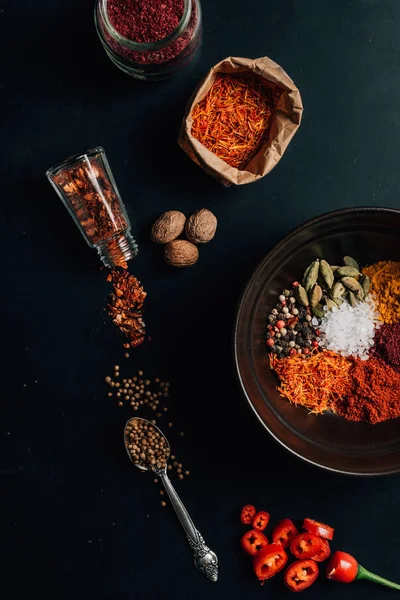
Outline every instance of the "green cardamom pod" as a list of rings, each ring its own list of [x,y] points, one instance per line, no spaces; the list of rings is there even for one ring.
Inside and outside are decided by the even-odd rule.
[[[333,273],[335,274],[336,272],[340,267],[337,265],[330,265],[330,267]]]
[[[336,273],[338,277],[347,277],[356,278],[360,276],[362,274],[354,267],[349,266],[345,266],[339,268]]]
[[[319,304],[322,297],[322,289],[317,283],[313,288],[310,297],[310,303],[311,307],[316,307],[318,303]]]
[[[352,307],[356,307],[357,305],[357,301],[355,296],[353,292],[349,290],[348,293],[348,299],[349,303]]]
[[[331,297],[335,302],[342,297],[345,292],[345,286],[339,281],[333,285],[331,292]]]
[[[306,307],[309,306],[309,300],[308,295],[304,287],[302,286],[298,286],[296,291],[296,295],[298,300],[300,304]]]
[[[328,310],[329,311],[330,311],[339,307],[337,305],[332,299],[328,298],[326,298],[325,303],[326,301],[326,306]]]
[[[325,316],[325,312],[327,312],[323,310],[323,306],[321,304],[317,304],[316,306],[312,308],[312,312],[314,315],[315,316],[319,318],[323,318]]]
[[[365,298],[364,297],[364,293],[362,288],[359,282],[355,279],[351,277],[342,277],[341,282],[350,290],[356,293],[356,295],[361,299]]]
[[[367,276],[363,276],[362,280],[360,282],[364,293],[364,297],[366,297],[369,292],[370,288],[370,280],[369,276],[365,275]]]
[[[334,275],[332,270],[329,264],[325,260],[321,260],[320,263],[320,273],[322,277],[323,280],[328,288],[330,290],[334,282]]]
[[[318,279],[320,264],[320,263],[319,259],[316,259],[310,266],[310,268],[305,279],[304,285],[305,291],[310,292],[316,283]]]
[[[345,266],[353,267],[358,271],[360,270],[359,267],[358,263],[353,258],[349,256],[345,256],[343,259],[343,262]]]

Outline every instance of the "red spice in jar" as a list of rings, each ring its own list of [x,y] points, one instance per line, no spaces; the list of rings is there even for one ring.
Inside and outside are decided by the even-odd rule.
[[[396,323],[392,324],[385,324],[375,332],[375,345],[371,352],[373,356],[382,358],[386,362],[393,367],[396,371],[400,373],[400,323]]]
[[[182,18],[184,10],[184,0],[108,0],[108,12],[110,21],[114,28],[124,37],[132,41],[143,43],[150,43],[161,40],[171,34],[178,26]]]
[[[150,44],[164,39],[175,32],[181,22],[185,8],[185,0],[108,0],[107,4],[109,20],[116,31],[125,38],[133,42]],[[136,63],[140,65],[160,65],[181,56],[194,38],[199,19],[196,3],[192,0],[191,7],[191,16],[188,24],[179,37],[164,47],[154,50],[136,51],[128,48],[111,37],[103,27],[103,34],[108,44],[114,52],[129,62]]]
[[[353,364],[350,370],[348,389],[342,397],[336,400],[333,407],[336,413],[345,418],[352,421],[365,421],[375,424],[386,420],[400,417],[400,375],[380,358],[370,358],[369,360],[351,359]]]

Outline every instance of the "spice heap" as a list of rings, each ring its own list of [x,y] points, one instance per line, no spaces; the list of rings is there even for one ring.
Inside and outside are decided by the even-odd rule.
[[[108,313],[111,317],[113,322],[128,339],[128,346],[134,347],[142,343],[145,337],[145,324],[143,320],[143,306],[146,295],[138,280],[126,271],[114,269],[107,275],[107,281],[113,284],[113,291],[110,295],[110,300],[108,306]]]
[[[131,459],[134,463],[141,467],[152,470],[159,469],[165,469],[170,452],[168,444],[164,436],[155,427],[142,419],[132,418],[126,426],[126,436],[125,440],[127,449],[130,453]]]
[[[344,302],[340,306],[326,312],[326,316],[321,322],[319,328],[321,332],[320,345],[325,348],[341,354],[343,356],[351,356],[358,357],[362,360],[368,360],[370,350],[374,344],[374,338],[375,332],[379,327],[379,315],[375,309],[375,304],[372,298],[368,298],[366,302],[358,304],[354,307]]]
[[[266,337],[266,344],[269,350],[280,358],[297,354],[309,355],[313,348],[318,347],[318,322],[314,321],[311,315],[310,307],[302,305],[297,299],[298,295],[297,291],[299,286],[298,282],[293,282],[291,289],[285,289],[279,297],[276,305],[268,317],[268,323]]]
[[[373,356],[381,358],[395,370],[400,373],[400,322],[389,324],[385,324],[376,332],[375,339],[375,345],[372,351]]]
[[[243,169],[267,141],[274,111],[275,101],[278,88],[264,79],[252,73],[244,74],[217,74],[214,82],[207,94],[194,108],[192,112],[192,135],[206,147],[229,165],[238,169]]]
[[[376,423],[400,417],[400,320],[395,318],[399,307],[399,263],[388,261],[369,266],[361,272],[359,265],[353,258],[345,256],[342,266],[330,266],[324,259],[316,259],[306,268],[301,285],[297,281],[278,298],[278,303],[269,315],[266,336],[266,344],[270,354],[270,365],[280,379],[278,390],[282,397],[317,414],[330,409],[349,420]]]
[[[311,413],[320,414],[330,408],[333,400],[346,392],[349,380],[349,374],[351,362],[334,352],[327,351],[319,353],[315,353],[307,360],[298,355],[281,360],[274,355],[270,356],[270,366],[277,374],[280,380],[280,386],[278,390],[280,394],[294,404],[306,407]]]
[[[377,304],[377,308],[380,314],[382,321],[389,324],[400,320],[400,262],[388,261],[381,261],[364,269],[363,273],[370,278],[373,290],[373,294]]]

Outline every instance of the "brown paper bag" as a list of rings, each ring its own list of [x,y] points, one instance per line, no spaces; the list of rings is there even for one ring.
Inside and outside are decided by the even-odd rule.
[[[267,57],[252,59],[228,57],[213,67],[193,93],[188,103],[178,139],[178,143],[181,147],[196,163],[226,186],[233,184],[240,185],[250,183],[259,179],[271,171],[281,158],[284,152],[299,126],[301,121],[303,107],[300,93],[294,83],[281,67]],[[217,73],[241,73],[252,71],[278,86],[282,91],[277,102],[269,133],[269,139],[260,149],[243,170],[232,167],[207,148],[191,135],[192,121],[191,115],[193,107],[205,97],[214,82]]]

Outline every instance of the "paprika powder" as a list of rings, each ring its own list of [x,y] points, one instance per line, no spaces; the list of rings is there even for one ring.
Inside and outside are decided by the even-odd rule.
[[[336,413],[345,418],[352,421],[366,421],[373,424],[400,417],[400,374],[381,359],[373,357],[366,361],[358,359],[351,359],[352,364],[348,386],[344,395],[334,400],[333,407]]]

